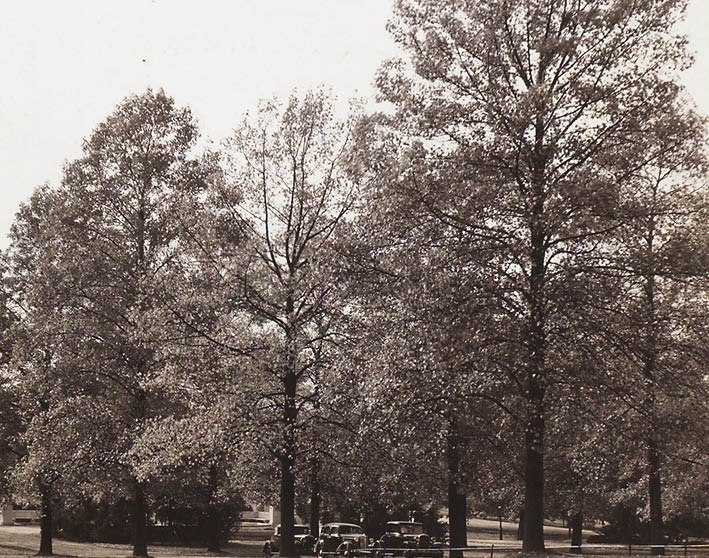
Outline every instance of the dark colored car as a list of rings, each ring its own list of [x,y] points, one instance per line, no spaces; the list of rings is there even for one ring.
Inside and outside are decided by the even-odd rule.
[[[424,556],[437,557],[442,556],[442,544],[438,542],[425,532],[423,524],[417,522],[399,521],[391,521],[386,524],[386,530],[379,540],[375,543],[375,547],[388,550],[391,549],[397,555],[409,554],[417,556]],[[413,552],[405,552],[409,550]]]
[[[315,546],[315,553],[321,557],[329,555],[343,555],[350,556],[356,554],[357,550],[366,549],[367,545],[367,538],[361,526],[355,524],[341,523],[330,523],[322,526],[319,537]]]
[[[294,524],[295,536],[295,541],[296,549],[299,554],[312,554],[315,542],[315,538],[310,533],[309,526],[302,524]],[[265,543],[263,553],[268,556],[272,553],[280,551],[281,531],[281,526],[279,523],[276,527],[270,540]]]

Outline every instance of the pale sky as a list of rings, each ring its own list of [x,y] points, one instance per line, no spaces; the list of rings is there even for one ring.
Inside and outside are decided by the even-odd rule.
[[[0,249],[7,247],[7,234],[19,205],[42,182],[59,183],[63,162],[81,156],[81,141],[128,95],[162,87],[179,104],[191,107],[204,137],[219,143],[238,124],[246,110],[255,108],[259,99],[276,95],[284,99],[295,86],[301,90],[324,85],[331,88],[344,105],[351,96],[372,97],[374,74],[381,61],[398,53],[384,26],[391,12],[392,0],[60,0],[0,0],[0,169]],[[709,115],[709,0],[690,0],[689,18],[684,28],[696,57],[695,67],[685,75],[685,82],[702,112]]]

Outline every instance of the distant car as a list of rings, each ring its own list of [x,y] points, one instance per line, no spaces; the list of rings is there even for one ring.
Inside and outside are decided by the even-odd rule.
[[[386,531],[381,537],[373,546],[377,548],[394,550],[394,554],[406,554],[406,550],[416,550],[408,554],[419,556],[442,557],[442,544],[426,533],[422,524],[417,522],[401,521],[391,521],[386,524]]]
[[[314,537],[310,533],[309,526],[304,524],[294,524],[295,542],[296,549],[299,554],[312,554],[315,541]],[[281,533],[281,526],[280,524],[275,527],[274,532],[269,541],[265,543],[263,551],[264,555],[269,556],[273,553],[280,551]]]
[[[319,537],[315,545],[314,553],[320,557],[337,554],[350,556],[356,553],[357,550],[363,550],[367,548],[368,539],[361,526],[355,524],[341,523],[329,523],[322,526]]]

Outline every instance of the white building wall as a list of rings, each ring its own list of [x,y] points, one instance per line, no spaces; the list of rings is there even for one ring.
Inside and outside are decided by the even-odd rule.
[[[14,525],[14,516],[13,509],[12,505],[4,505],[0,510],[0,525]]]

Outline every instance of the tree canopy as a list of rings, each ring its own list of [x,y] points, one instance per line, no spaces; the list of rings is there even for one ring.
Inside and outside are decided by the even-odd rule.
[[[295,557],[295,512],[307,515],[314,533],[325,520],[361,521],[374,533],[390,515],[417,511],[436,528],[440,508],[446,508],[453,556],[468,544],[467,518],[474,511],[519,518],[524,552],[544,550],[544,517],[568,518],[575,550],[580,551],[584,519],[622,518],[629,542],[631,517],[643,518],[655,554],[686,525],[708,525],[706,498],[688,480],[707,487],[707,247],[706,126],[677,79],[690,62],[684,38],[673,31],[687,8],[684,1],[578,0],[398,0],[388,27],[406,57],[384,62],[376,78],[381,104],[367,113],[358,101],[340,118],[333,95],[322,89],[261,102],[219,147],[201,144],[196,120],[161,90],[128,97],[85,139],[83,156],[66,164],[60,186],[41,185],[18,213],[0,269],[0,437],[3,490],[14,498],[42,505],[42,553],[50,554],[53,510],[62,515],[86,505],[129,509],[134,556],[147,556],[149,521],[189,507],[208,528],[207,547],[217,552],[245,499],[280,504],[280,556]]]

